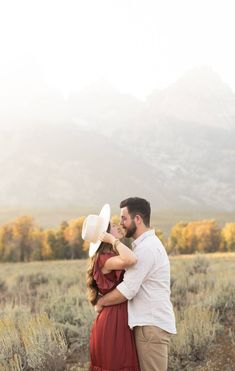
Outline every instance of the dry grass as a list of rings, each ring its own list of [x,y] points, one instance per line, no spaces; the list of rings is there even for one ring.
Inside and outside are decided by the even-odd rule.
[[[235,252],[212,252],[214,253],[207,254],[203,254],[201,255],[206,256],[211,259],[215,259],[217,258],[222,259],[220,258],[227,259],[234,259],[235,261]],[[195,254],[182,254],[178,255],[173,255],[169,258],[173,261],[176,260],[185,260],[189,259],[190,260],[195,258]]]
[[[67,343],[63,332],[55,327],[55,326],[45,313],[44,314],[30,315],[26,312],[20,312],[16,310],[10,311],[8,309],[8,313],[0,318],[0,345],[1,353],[0,364],[1,370],[20,370],[31,369],[40,371],[41,370],[64,370],[65,366],[65,361],[67,350]]]
[[[86,297],[85,278],[86,261],[65,261],[0,264],[0,370],[69,370],[86,370],[88,359],[88,343],[90,327],[95,317],[93,309],[87,302]],[[207,351],[216,341],[217,335],[223,333],[226,323],[226,314],[235,310],[235,281],[233,277],[235,269],[235,253],[215,253],[207,256],[199,256],[171,257],[172,278],[171,282],[172,298],[176,314],[178,334],[172,338],[169,370],[186,370],[189,364],[202,362],[206,355]],[[230,328],[229,335],[234,342],[234,329]]]

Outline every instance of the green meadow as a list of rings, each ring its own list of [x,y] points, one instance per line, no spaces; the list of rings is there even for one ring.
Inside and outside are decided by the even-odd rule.
[[[21,263],[0,263],[0,371],[41,370],[71,370],[75,371],[88,369],[89,355],[89,334],[91,325],[95,317],[94,309],[87,303],[85,276],[87,260],[78,260],[66,261],[56,261]],[[192,255],[171,257],[171,280],[172,300],[177,320],[177,326],[178,334],[172,337],[169,359],[169,370],[232,370],[235,363],[234,345],[235,345],[235,253],[216,253],[204,255]]]

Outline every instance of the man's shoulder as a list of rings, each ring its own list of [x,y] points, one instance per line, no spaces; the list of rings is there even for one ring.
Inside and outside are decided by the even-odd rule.
[[[161,256],[166,254],[166,251],[164,246],[160,240],[156,235],[152,235],[150,236],[139,243],[139,244],[134,251],[137,256],[142,257],[146,255],[149,256],[154,256],[158,257],[159,255]]]
[[[156,236],[152,235],[154,236],[149,236],[142,241],[135,247],[134,252],[137,255],[142,255],[146,254],[146,252],[150,253],[152,251],[156,250],[157,245],[158,247],[158,242]]]
[[[160,240],[155,234],[150,234],[152,235],[147,236],[144,240],[139,243],[140,250],[141,249],[143,248],[141,247],[146,247],[150,248],[152,247],[154,248],[163,246],[162,245],[162,244]]]

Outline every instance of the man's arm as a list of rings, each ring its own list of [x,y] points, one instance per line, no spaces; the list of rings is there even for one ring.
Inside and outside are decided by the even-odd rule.
[[[117,286],[117,290],[125,297],[129,300],[133,299],[139,291],[141,285],[148,275],[154,263],[154,257],[151,251],[147,250],[147,251],[143,248],[136,253],[137,259],[137,263],[133,266],[127,269],[124,275],[123,281]]]
[[[124,275],[124,279],[114,290],[100,298],[95,308],[98,313],[101,311],[104,306],[108,306],[118,304],[123,302],[127,300],[131,300],[137,293],[143,281],[149,272],[151,268],[154,263],[154,260],[152,254],[148,253],[143,249],[137,254],[137,263],[133,266],[127,269]]]
[[[96,311],[99,313],[102,309],[105,306],[109,306],[121,303],[127,300],[125,296],[122,295],[120,291],[118,291],[115,287],[115,289],[100,298],[97,303],[95,307]]]

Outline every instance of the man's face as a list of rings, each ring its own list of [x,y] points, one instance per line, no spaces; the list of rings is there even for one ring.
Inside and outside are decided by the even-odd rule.
[[[134,220],[128,212],[128,211],[127,207],[125,207],[121,209],[120,222],[120,224],[123,228],[125,233],[125,237],[129,238],[134,236],[135,233],[137,229],[136,225]]]

